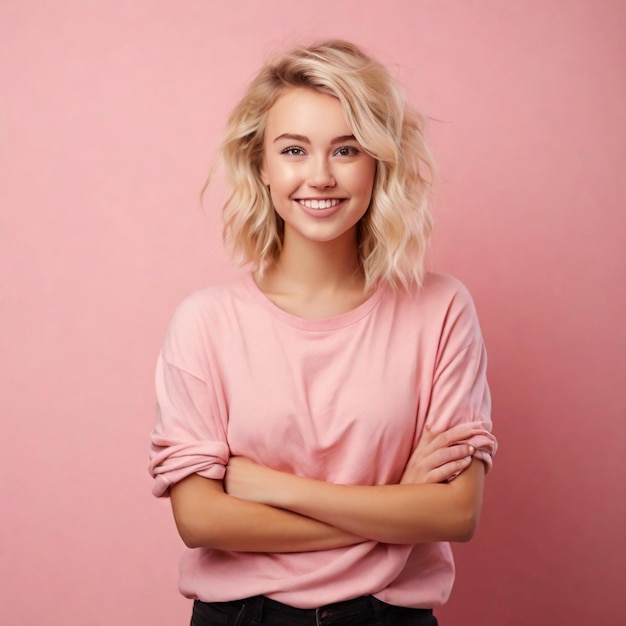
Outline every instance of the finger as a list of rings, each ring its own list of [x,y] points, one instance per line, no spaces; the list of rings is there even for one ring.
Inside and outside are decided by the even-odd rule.
[[[421,450],[423,454],[428,455],[440,448],[446,447],[455,440],[454,437],[454,431],[450,437],[450,431],[433,431],[430,425],[426,424],[422,432],[417,448]]]
[[[429,482],[447,482],[465,470],[471,463],[473,456],[466,456],[464,458],[452,461],[441,466],[431,472],[429,476]]]
[[[435,447],[430,451],[425,447],[421,447],[415,450],[408,464],[409,465],[413,462],[417,463],[425,468],[434,469],[453,461],[459,460],[467,456],[473,455],[475,450],[470,444],[459,444],[450,446],[437,448]]]
[[[453,444],[460,441],[466,440],[476,434],[482,432],[482,430],[466,423],[462,423],[454,426],[449,429],[442,432],[433,432],[431,428],[428,429],[428,444],[434,446],[445,446]]]
[[[470,457],[475,453],[475,448],[468,444],[457,444],[443,448],[437,452],[438,459],[440,461],[439,465],[463,459],[466,457]]]
[[[429,424],[426,424],[422,432],[420,439],[420,443],[428,445],[431,442],[438,437],[442,433],[434,432]]]

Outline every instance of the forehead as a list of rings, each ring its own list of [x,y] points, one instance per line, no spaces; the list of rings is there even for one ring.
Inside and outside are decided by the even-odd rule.
[[[292,87],[283,92],[268,111],[265,128],[265,139],[271,142],[283,134],[302,135],[312,139],[323,139],[352,134],[352,130],[346,118],[342,105],[336,97],[307,88]]]

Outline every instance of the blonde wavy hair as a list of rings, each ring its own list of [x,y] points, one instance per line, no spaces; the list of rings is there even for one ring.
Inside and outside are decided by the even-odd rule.
[[[268,188],[261,181],[264,133],[267,113],[280,95],[291,87],[304,87],[336,97],[341,103],[350,127],[361,146],[378,161],[370,206],[358,226],[358,251],[367,289],[381,281],[397,286],[422,285],[424,270],[424,256],[432,226],[429,198],[434,169],[432,158],[424,138],[424,119],[407,104],[403,90],[385,67],[351,43],[340,40],[331,40],[313,46],[295,48],[270,60],[260,71],[229,118],[224,139],[218,154],[224,166],[229,189],[223,212],[225,244],[239,263],[250,263],[261,273],[278,259],[282,247],[284,224],[273,208]]]

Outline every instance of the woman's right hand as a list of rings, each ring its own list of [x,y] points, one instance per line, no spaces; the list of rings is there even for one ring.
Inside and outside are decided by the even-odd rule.
[[[469,439],[475,431],[469,424],[460,424],[440,433],[433,433],[426,424],[417,446],[408,462],[400,481],[401,484],[416,484],[445,482],[454,478],[466,469],[470,465],[475,450],[471,445],[457,442]]]

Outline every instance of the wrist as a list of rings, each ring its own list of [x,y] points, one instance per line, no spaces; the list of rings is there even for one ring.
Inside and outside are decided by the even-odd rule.
[[[296,495],[302,487],[302,483],[307,479],[285,472],[276,471],[276,475],[273,481],[273,487],[270,493],[269,498],[270,502],[266,503],[272,506],[290,510],[294,510],[291,508],[295,503]]]

